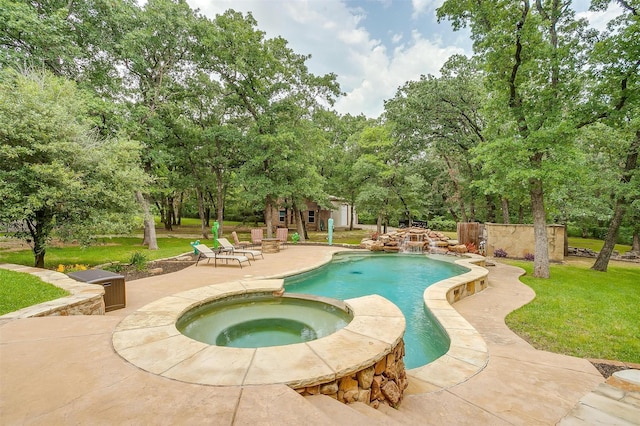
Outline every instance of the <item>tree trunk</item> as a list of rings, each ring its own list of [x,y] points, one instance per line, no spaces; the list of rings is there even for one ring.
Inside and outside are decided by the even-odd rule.
[[[173,211],[173,198],[169,196],[164,198],[165,209],[164,207],[164,227],[166,231],[172,231]]]
[[[303,236],[305,241],[308,240],[309,240],[308,230],[306,226],[306,222],[304,219],[302,212],[300,210],[300,218],[303,230]]]
[[[225,187],[222,176],[222,172],[220,169],[216,169],[216,201],[217,213],[216,217],[220,227],[219,226],[221,236],[224,235],[224,229],[223,225],[224,219],[224,198]]]
[[[136,191],[136,197],[137,201],[141,204],[143,212],[144,236],[142,244],[147,245],[149,250],[158,250],[157,237],[156,237],[154,217],[150,212],[149,205],[150,205],[148,200],[140,191]]]
[[[462,222],[466,222],[465,223],[469,222],[469,220],[467,216],[464,202],[461,197],[459,200],[459,206],[461,214],[462,220]]]
[[[273,238],[273,225],[272,221],[273,213],[273,201],[271,196],[267,196],[265,202],[265,214],[266,234],[266,238]]]
[[[486,196],[487,206],[487,221],[490,222],[495,223],[496,221],[496,207],[493,196],[487,194]]]
[[[354,206],[355,208],[355,204],[356,203],[352,202],[350,204],[350,222],[349,229],[351,232],[354,228],[355,212]]]
[[[617,240],[620,225],[624,216],[625,210],[625,206],[622,200],[618,200],[615,205],[614,214],[608,229],[605,239],[603,247],[600,251],[594,265],[590,268],[597,271],[606,272],[607,270],[609,261]]]
[[[617,197],[613,217],[608,230],[604,245],[591,269],[599,271],[606,272],[609,260],[612,252],[614,248],[618,233],[626,208],[628,202],[623,195]],[[631,180],[636,169],[640,148],[640,129],[635,133],[635,137],[629,148],[624,168],[620,182],[622,186],[630,184]]]
[[[301,239],[298,241],[304,242],[307,238],[303,220],[302,216],[302,212],[298,209],[296,205],[294,204],[292,208],[293,209],[293,213],[296,225],[296,231]]]
[[[204,203],[204,196],[203,192],[200,188],[196,188],[197,197],[198,203],[198,210],[199,216],[201,223],[201,233],[204,239],[209,239],[208,215],[205,210]]]
[[[638,253],[640,253],[640,235],[638,231],[634,231],[633,236],[632,249],[631,251]]]
[[[566,219],[563,224],[564,228],[564,244],[563,255],[564,257],[568,256],[569,243],[568,242],[568,229],[566,221]]]
[[[476,222],[475,203],[473,199],[471,199],[469,203],[469,221],[472,222]]]
[[[178,204],[178,208],[176,210],[176,225],[181,225],[182,212],[182,208],[184,199],[184,192],[181,192],[180,196],[180,200]]]
[[[524,219],[524,207],[521,203],[519,206],[518,213],[518,223],[521,224],[523,223]]]
[[[377,231],[378,235],[380,235],[382,230],[382,216],[381,212],[378,216],[377,221]]]
[[[45,264],[44,262],[46,251],[46,233],[45,228],[51,229],[50,225],[52,220],[47,220],[45,215],[42,211],[38,211],[36,214],[35,224],[30,220],[26,220],[27,227],[32,238],[33,244],[32,250],[34,255],[34,266],[37,268],[45,268]]]
[[[504,224],[508,224],[510,223],[509,212],[509,204],[508,199],[503,197],[501,200],[502,213],[503,217],[503,222]]]
[[[174,223],[175,212],[174,209],[174,197],[172,196],[168,196],[167,199],[167,219],[166,217],[167,222],[165,224],[165,229],[169,231],[172,231],[172,227]]]
[[[535,250],[534,269],[533,276],[539,278],[550,278],[550,271],[548,247],[548,242],[542,182],[540,179],[531,178],[530,181],[530,192],[532,209],[534,226]]]

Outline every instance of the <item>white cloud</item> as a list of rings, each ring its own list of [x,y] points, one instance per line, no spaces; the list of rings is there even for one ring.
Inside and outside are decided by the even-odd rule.
[[[597,29],[598,31],[602,31],[606,30],[606,26],[609,21],[623,13],[623,10],[618,4],[614,3],[609,6],[607,10],[602,12],[593,12],[588,10],[577,13],[577,18],[585,18],[589,23],[590,27]]]
[[[364,114],[370,117],[378,117],[383,111],[383,101],[394,96],[396,89],[407,81],[417,79],[422,74],[436,74],[448,57],[454,53],[465,53],[459,48],[443,46],[438,42],[428,40],[415,31],[411,38],[398,45],[392,50],[387,50],[379,40],[374,39],[362,24],[365,13],[362,9],[350,7],[348,1],[332,0],[316,1],[312,0],[280,1],[252,0],[188,0],[190,5],[212,18],[230,8],[243,12],[251,11],[258,24],[259,29],[266,32],[268,37],[283,36],[296,53],[313,55],[307,64],[311,72],[320,75],[332,72],[336,74],[342,90],[347,94],[336,102],[336,110],[341,113]],[[420,0],[426,5],[433,4],[435,0]],[[394,37],[394,42],[399,42],[401,37]],[[419,1],[414,0],[414,8]]]
[[[424,19],[424,16],[442,5],[445,0],[412,0],[413,11],[412,15],[412,19]]]
[[[370,117],[378,117],[383,111],[383,101],[393,97],[398,87],[402,86],[406,81],[418,79],[420,75],[432,74],[437,75],[444,62],[453,54],[459,53],[464,54],[463,49],[452,47],[443,47],[423,38],[415,31],[410,44],[397,47],[393,52],[389,52],[382,46],[378,46],[369,52],[361,52],[355,65],[361,70],[356,74],[362,76],[348,93],[336,103],[336,109],[342,113],[359,111]]]

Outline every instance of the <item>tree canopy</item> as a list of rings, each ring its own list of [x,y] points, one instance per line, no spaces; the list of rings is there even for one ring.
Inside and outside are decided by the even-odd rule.
[[[32,245],[36,266],[43,267],[46,247],[55,227],[59,236],[85,241],[101,232],[121,232],[128,229],[136,211],[133,193],[138,188],[144,187],[146,181],[139,165],[141,145],[124,137],[107,139],[100,138],[94,130],[88,112],[91,96],[77,88],[73,82],[57,77],[46,71],[27,71],[23,73],[10,69],[0,71],[0,187],[0,196],[3,200],[3,206],[0,210],[0,221],[13,224]]]

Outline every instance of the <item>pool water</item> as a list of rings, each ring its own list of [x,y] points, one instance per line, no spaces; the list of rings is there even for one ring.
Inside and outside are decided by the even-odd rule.
[[[404,338],[406,355],[404,360],[407,368],[418,368],[438,358],[447,352],[450,342],[446,333],[424,304],[423,295],[425,288],[437,282],[467,272],[467,268],[449,262],[432,259],[422,255],[398,254],[387,254],[338,253],[331,262],[313,271],[286,278],[285,287],[287,293],[305,293],[343,300],[373,294],[378,294],[388,299],[401,309],[406,319],[406,329]]]
[[[249,295],[238,295],[204,304],[188,311],[177,320],[176,327],[181,333],[191,338],[208,344],[240,348],[255,348],[269,346],[278,346],[306,342],[329,335],[346,326],[353,318],[352,313],[319,298],[283,297],[261,294],[251,294]]]

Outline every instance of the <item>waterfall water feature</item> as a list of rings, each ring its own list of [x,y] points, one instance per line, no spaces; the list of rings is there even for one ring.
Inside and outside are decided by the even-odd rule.
[[[425,242],[423,239],[425,234],[419,234],[407,233],[401,242],[399,253],[423,253],[423,249]]]

